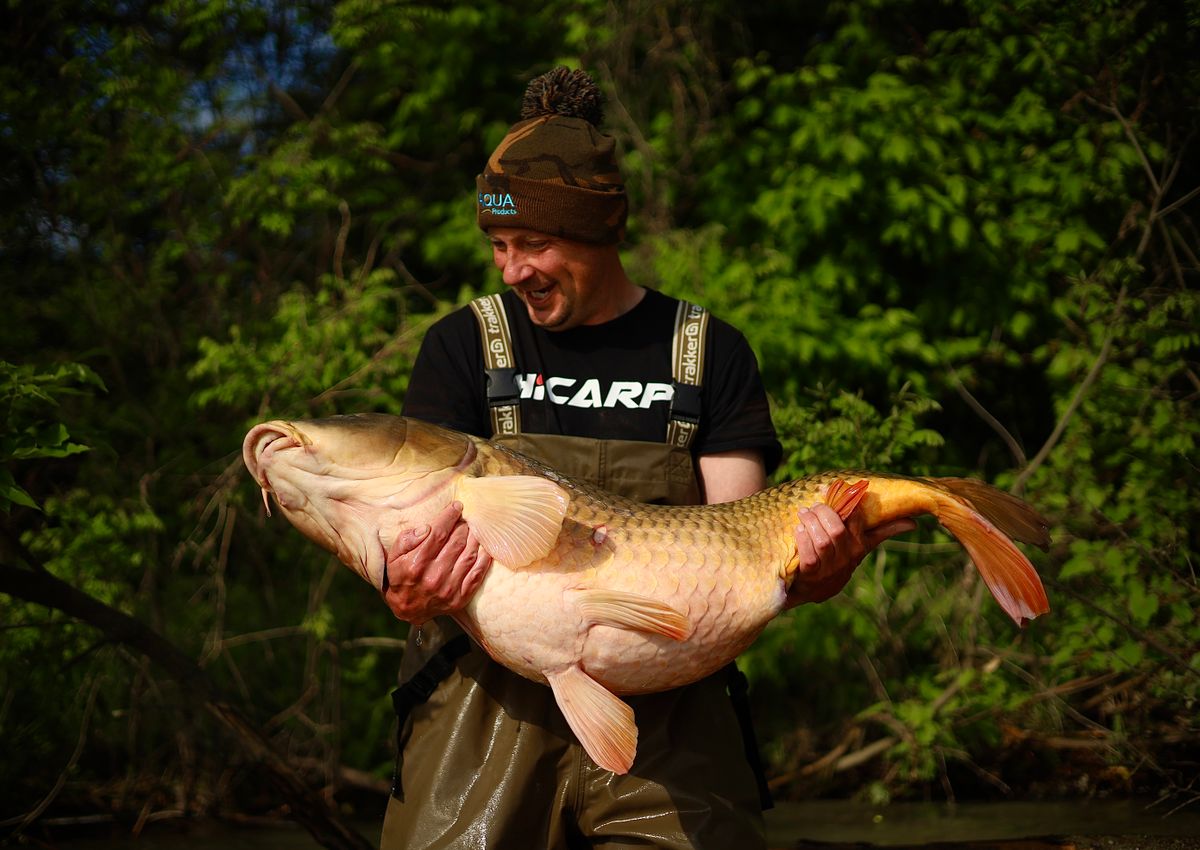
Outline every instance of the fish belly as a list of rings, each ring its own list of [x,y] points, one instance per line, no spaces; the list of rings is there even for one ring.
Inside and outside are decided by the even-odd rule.
[[[724,666],[750,645],[771,619],[781,612],[786,595],[781,574],[783,545],[776,554],[770,551],[770,538],[748,534],[737,540],[723,529],[687,525],[645,535],[631,534],[627,545],[618,537],[615,543],[619,553],[598,570],[597,583],[604,588],[642,594],[671,605],[686,616],[693,631],[684,641],[600,624],[590,626],[584,646],[581,664],[588,673],[615,693],[634,694],[660,691],[696,681]]]
[[[587,630],[578,608],[567,601],[566,591],[569,583],[562,575],[537,569],[534,565],[516,569],[494,562],[484,582],[471,600],[466,612],[473,627],[469,629],[492,658],[522,676],[544,684],[546,672],[562,669],[577,662],[581,655]]]
[[[781,611],[786,595],[780,569],[790,554],[788,537],[765,529],[726,529],[699,522],[660,528],[634,522],[606,524],[600,542],[591,524],[566,529],[556,549],[545,559],[515,570],[496,563],[468,609],[480,641],[495,660],[529,679],[545,682],[545,674],[575,664],[615,694],[654,693],[696,681],[726,664],[752,643],[769,621]],[[686,616],[692,631],[685,640],[609,625],[587,622],[578,604],[583,595],[595,589],[639,595],[667,605]]]

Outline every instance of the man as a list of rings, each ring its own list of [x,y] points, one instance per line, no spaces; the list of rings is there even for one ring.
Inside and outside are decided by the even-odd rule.
[[[417,358],[404,408],[407,415],[499,440],[566,473],[645,501],[712,503],[741,498],[762,489],[781,452],[753,354],[742,335],[729,325],[631,281],[619,260],[627,205],[610,138],[599,133],[599,95],[588,76],[560,68],[531,82],[521,116],[478,177],[478,218],[509,291],[451,314],[431,329]],[[675,691],[629,698],[639,725],[638,756],[628,776],[597,768],[577,744],[547,687],[527,681],[492,662],[444,617],[464,607],[485,576],[490,560],[452,507],[420,534],[403,540],[389,566],[386,600],[396,615],[415,624],[395,700],[402,724],[395,786],[384,826],[382,847],[393,848],[544,848],[631,846],[749,848],[764,846],[759,787],[749,761],[757,756],[727,692],[745,680],[729,669]],[[906,522],[869,530],[821,505],[797,517],[796,543],[801,565],[787,604],[821,601],[840,591],[867,550],[912,525]],[[704,344],[692,349],[691,377],[681,381],[680,340],[702,338]]]

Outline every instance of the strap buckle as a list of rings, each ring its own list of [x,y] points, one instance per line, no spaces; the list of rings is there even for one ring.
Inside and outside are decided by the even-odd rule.
[[[675,420],[695,425],[701,421],[701,387],[693,384],[682,383],[676,380],[672,381],[673,394],[669,410],[669,418]]]
[[[516,403],[520,395],[520,389],[516,380],[517,372],[515,368],[489,368],[485,370],[487,400],[490,407],[498,407]]]

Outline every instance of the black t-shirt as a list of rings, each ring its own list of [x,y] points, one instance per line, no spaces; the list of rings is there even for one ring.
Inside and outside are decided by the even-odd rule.
[[[509,321],[520,390],[521,429],[528,433],[551,433],[593,438],[665,442],[672,394],[671,355],[677,300],[650,289],[636,307],[611,322],[555,332],[532,325],[525,306],[510,289],[501,295]],[[701,393],[701,423],[691,449],[694,455],[749,448],[762,450],[768,471],[772,471],[782,455],[754,354],[742,334],[727,323],[710,316]],[[419,351],[403,407],[403,414],[489,439],[492,435],[487,403],[481,338],[473,311],[465,306],[432,325]]]

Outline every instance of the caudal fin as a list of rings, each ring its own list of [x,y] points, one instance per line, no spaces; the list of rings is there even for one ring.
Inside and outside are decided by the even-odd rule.
[[[868,478],[854,483],[838,478],[829,485],[823,499],[846,521],[861,504],[868,526],[930,512],[964,546],[996,600],[1019,626],[1050,609],[1041,581],[1032,565],[1010,538],[1046,549],[1049,543],[1048,523],[1030,506],[1020,499],[981,481],[961,478],[914,478],[867,473]]]
[[[1021,542],[1035,545],[1044,550],[1048,548],[1050,541],[1047,521],[1027,503],[1015,496],[979,480],[966,478],[938,478],[933,480],[940,486],[965,499],[1009,537]]]
[[[993,596],[1018,626],[1049,611],[1049,603],[1039,576],[1030,562],[1008,536],[1045,548],[1050,543],[1046,523],[1030,506],[1013,496],[981,482],[968,479],[940,478],[929,481],[944,492],[936,500],[935,516],[966,549]]]

